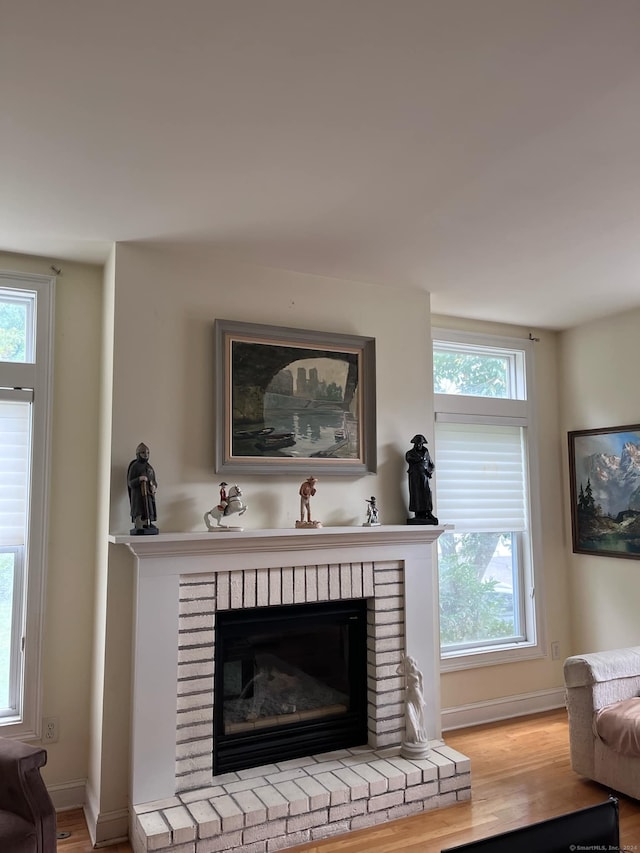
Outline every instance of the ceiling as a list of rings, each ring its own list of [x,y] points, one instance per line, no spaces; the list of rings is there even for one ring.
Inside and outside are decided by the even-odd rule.
[[[115,240],[205,242],[231,258],[273,267],[432,292],[432,311],[557,330],[640,305],[640,2],[634,0],[77,0],[0,0],[0,249],[101,263]]]

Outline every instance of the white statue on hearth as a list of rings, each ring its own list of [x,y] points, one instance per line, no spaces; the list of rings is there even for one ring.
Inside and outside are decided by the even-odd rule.
[[[423,757],[428,754],[429,748],[425,720],[425,704],[424,699],[423,676],[417,665],[416,660],[411,656],[403,655],[396,672],[404,677],[405,697],[405,738],[401,747],[401,754],[405,757]]]

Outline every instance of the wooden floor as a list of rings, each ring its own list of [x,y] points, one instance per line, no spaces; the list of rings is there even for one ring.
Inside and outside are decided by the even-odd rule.
[[[326,840],[289,849],[289,853],[399,853],[440,853],[442,848],[490,835],[603,801],[609,793],[605,789],[576,775],[569,765],[567,718],[563,710],[446,733],[445,742],[471,758],[472,776],[472,801]],[[59,814],[59,830],[71,831],[71,838],[58,842],[58,853],[87,853],[91,848],[81,811]],[[640,852],[640,802],[620,795],[621,845],[632,853]],[[122,843],[109,848],[110,853],[131,853],[130,845]]]

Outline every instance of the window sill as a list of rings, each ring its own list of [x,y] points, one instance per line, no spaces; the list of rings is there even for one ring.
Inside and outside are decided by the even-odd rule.
[[[524,643],[518,643],[497,647],[491,647],[482,651],[472,650],[464,652],[446,653],[441,655],[440,672],[444,673],[505,664],[529,660],[544,658],[545,654],[540,644]]]

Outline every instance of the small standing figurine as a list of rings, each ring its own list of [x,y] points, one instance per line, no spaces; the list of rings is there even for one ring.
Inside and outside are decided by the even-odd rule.
[[[321,523],[311,519],[310,498],[316,494],[316,490],[315,486],[317,482],[317,477],[309,476],[301,485],[299,490],[300,500],[300,520],[296,522],[296,528],[318,528],[323,527]]]
[[[153,522],[157,520],[155,495],[157,488],[157,484],[155,472],[149,461],[149,449],[143,442],[136,447],[136,458],[129,464],[127,472],[127,482],[130,505],[131,520],[135,526],[130,530],[131,535],[154,535],[160,532]]]
[[[396,673],[404,677],[405,699],[405,738],[401,746],[401,755],[406,758],[420,758],[428,755],[429,747],[425,721],[425,704],[424,699],[423,676],[417,665],[416,660],[411,656],[403,655]]]
[[[367,511],[366,521],[362,526],[380,526],[378,506],[377,505],[375,496],[371,496],[366,502],[368,504]]]
[[[433,500],[429,482],[435,467],[427,448],[427,440],[422,434],[416,434],[411,441],[413,447],[404,455],[408,464],[409,504],[410,511],[414,512],[415,518],[407,518],[407,524],[438,525],[438,518],[433,515]]]

